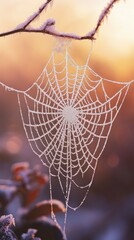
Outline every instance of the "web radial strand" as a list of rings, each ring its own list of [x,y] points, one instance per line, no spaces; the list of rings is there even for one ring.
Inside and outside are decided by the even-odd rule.
[[[18,101],[23,124],[28,140],[33,151],[41,160],[44,165],[48,167],[51,177],[57,177],[63,194],[65,198],[66,206],[72,208],[69,202],[71,195],[72,185],[81,191],[86,190],[83,194],[83,198],[75,209],[81,206],[86,197],[94,177],[98,160],[102,153],[106,145],[111,129],[113,123],[122,105],[128,91],[130,83],[122,83],[116,82],[102,78],[88,66],[88,60],[85,66],[78,66],[66,50],[65,58],[57,64],[56,59],[53,53],[43,71],[35,83],[26,91],[19,93],[18,91]],[[52,182],[51,184],[51,197],[52,195]],[[113,92],[109,92],[110,87]]]

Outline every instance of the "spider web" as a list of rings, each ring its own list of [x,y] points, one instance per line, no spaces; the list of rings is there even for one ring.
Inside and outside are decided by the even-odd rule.
[[[128,91],[130,83],[122,83],[109,80],[102,78],[89,67],[88,62],[83,66],[79,66],[67,52],[60,63],[57,63],[53,52],[48,62],[40,76],[34,84],[27,90],[23,92],[17,91],[19,106],[23,124],[27,138],[33,151],[41,160],[43,164],[49,168],[50,180],[50,196],[52,200],[52,177],[56,177],[58,180],[63,194],[65,198],[66,206],[75,210],[80,207],[86,198],[90,187],[93,181],[98,160],[102,153],[106,145],[112,125],[122,105]],[[73,207],[70,204],[70,197],[74,187],[83,191],[82,198],[77,206]],[[53,209],[52,210],[53,219],[54,218]]]
[[[16,92],[18,97],[18,102],[23,125],[29,143],[33,151],[41,160],[43,164],[49,168],[50,184],[50,198],[53,199],[53,189],[52,178],[58,179],[66,204],[66,210],[64,224],[65,227],[67,216],[67,209],[70,208],[76,210],[82,205],[86,198],[90,187],[93,181],[98,161],[106,145],[110,132],[113,123],[124,101],[131,84],[134,80],[124,83],[117,82],[102,78],[89,67],[89,57],[85,66],[79,66],[72,58],[66,49],[66,53],[62,60],[57,63],[54,51],[43,71],[37,80],[30,88],[25,91],[21,91],[11,88],[0,82],[0,85],[4,86],[7,90]],[[82,198],[77,206],[70,205],[71,193],[75,190],[81,190],[82,194]],[[51,214],[53,219],[57,222],[51,202]]]

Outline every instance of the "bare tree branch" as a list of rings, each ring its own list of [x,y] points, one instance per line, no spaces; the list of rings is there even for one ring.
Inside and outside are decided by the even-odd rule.
[[[84,39],[88,39],[88,37],[91,37],[91,39],[94,38],[94,37],[99,30],[99,29],[101,26],[106,17],[108,17],[109,14],[115,3],[119,2],[119,0],[111,0],[107,6],[108,7],[105,7],[103,11],[101,13],[98,19],[98,21],[95,28],[84,37],[82,38]]]
[[[47,8],[48,4],[52,2],[54,0],[47,0],[39,9],[38,11],[33,14],[24,22],[20,24],[14,29],[6,32],[0,33],[0,37],[1,37],[14,34],[21,32],[37,33],[41,33],[50,35],[58,37],[65,38],[80,40],[85,40],[83,39],[91,40],[95,40],[95,36],[99,30],[106,17],[108,16],[110,12],[113,7],[119,0],[111,0],[108,5],[104,9],[101,13],[98,19],[96,26],[93,30],[86,34],[87,35],[82,36],[72,33],[68,33],[60,32],[55,29],[55,20],[53,19],[49,19],[45,22],[38,28],[34,28],[30,26],[31,23],[40,16],[41,13]]]

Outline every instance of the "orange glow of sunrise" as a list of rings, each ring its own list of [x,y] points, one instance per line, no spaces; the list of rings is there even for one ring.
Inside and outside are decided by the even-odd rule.
[[[126,81],[134,78],[134,29],[134,0],[124,1],[121,0],[115,5],[110,14],[103,24],[97,36],[97,40],[95,41],[91,59],[91,66],[103,76],[109,78],[119,79],[119,81]],[[6,37],[0,39],[0,78],[3,82],[16,85],[19,88],[26,88],[32,81],[36,79],[43,68],[50,55],[55,43],[54,37],[49,36],[45,36],[37,34],[28,34],[24,33],[22,34],[18,34]],[[56,26],[58,30],[65,32],[74,32],[82,35],[93,29],[102,10],[107,4],[107,0],[97,1],[99,0],[63,0],[65,1],[58,0],[53,3],[52,7],[48,7],[47,9],[35,23],[36,26],[40,26],[43,21],[50,17],[56,19]],[[21,1],[13,0],[0,0],[0,31],[3,32],[14,28],[39,8],[39,6],[45,1],[41,0],[34,1],[32,0],[19,0]],[[91,46],[88,41],[78,42],[73,41],[70,50],[74,58],[80,62],[80,64],[84,64]]]

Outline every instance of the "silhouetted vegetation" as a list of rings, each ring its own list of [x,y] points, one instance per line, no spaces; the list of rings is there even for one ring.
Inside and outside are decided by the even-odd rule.
[[[0,240],[13,240],[17,239],[26,240],[61,240],[65,239],[63,234],[61,228],[56,224],[48,217],[51,213],[51,201],[49,200],[42,201],[35,204],[33,203],[38,197],[42,187],[47,184],[48,180],[48,176],[41,173],[39,167],[35,167],[30,170],[29,164],[25,162],[13,164],[11,171],[12,171],[12,180],[0,180],[0,209],[1,215],[3,215],[0,219]],[[14,202],[14,209],[16,206],[16,224],[12,214],[8,214],[8,204],[15,201],[16,197],[19,198],[20,205],[19,209]],[[65,212],[64,206],[61,202],[57,200],[52,200],[54,213]],[[38,237],[35,237],[36,232]]]

